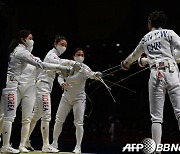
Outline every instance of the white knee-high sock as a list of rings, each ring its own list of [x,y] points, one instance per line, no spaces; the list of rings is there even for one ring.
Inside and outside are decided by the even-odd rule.
[[[29,131],[27,139],[27,142],[29,140],[32,133],[34,129],[37,122],[38,121],[36,121],[32,119],[30,125]]]
[[[48,145],[49,147],[49,122],[45,121],[41,121],[41,130],[43,142],[43,146],[47,147]]]
[[[62,131],[62,127],[64,125],[62,123],[56,122],[54,126],[53,135],[53,144],[58,145],[58,139]]]
[[[81,144],[84,132],[83,126],[81,126],[77,125],[76,128],[76,146],[79,147],[81,146]]]
[[[25,146],[25,144],[27,140],[30,127],[30,123],[24,123],[22,124],[21,133],[21,137],[20,146]]]
[[[10,142],[11,133],[12,127],[12,122],[10,121],[4,121],[3,128],[3,147],[8,147]]]
[[[152,139],[154,140],[156,144],[160,144],[161,143],[162,131],[162,124],[160,123],[152,123]]]
[[[0,119],[0,135],[1,135],[3,128],[3,120],[5,119],[1,118]]]

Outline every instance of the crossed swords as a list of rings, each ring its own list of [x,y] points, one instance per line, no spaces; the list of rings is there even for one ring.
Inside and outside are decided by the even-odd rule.
[[[112,69],[113,71],[109,73],[107,73],[103,76],[103,78],[98,77],[97,80],[101,82],[106,88],[108,91],[114,102],[116,102],[116,101],[111,92],[111,90],[110,92],[112,86],[116,86],[115,85],[127,90],[132,92],[135,93],[137,92],[129,88],[123,86],[119,84],[119,83],[132,77],[150,68],[148,67],[147,67],[132,74],[116,82],[113,82],[106,79],[103,80],[104,77],[108,76],[112,76],[114,73],[119,71],[123,69],[120,66],[122,65],[117,65],[115,66],[110,68],[103,71],[101,72],[104,73],[108,71],[111,71]],[[104,81],[111,83],[110,87],[109,85],[108,87],[107,85]],[[97,81],[95,80],[90,83],[88,84],[90,85],[94,83],[95,82]],[[95,92],[100,86],[98,87],[92,92],[91,93],[91,94]],[[132,64],[130,65],[133,65],[137,63],[137,61]],[[114,68],[118,68],[116,69]],[[113,70],[113,69],[114,69],[116,70]]]

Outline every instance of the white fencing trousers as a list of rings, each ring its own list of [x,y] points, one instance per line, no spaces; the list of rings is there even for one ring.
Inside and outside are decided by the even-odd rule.
[[[21,99],[22,113],[22,124],[25,123],[30,123],[33,109],[36,99],[36,87],[35,85],[27,86],[20,85],[18,88],[21,95]]]
[[[19,86],[17,89],[13,89],[7,88],[3,89],[3,95],[4,117],[6,121],[7,119],[13,122],[15,117],[16,117],[16,111],[17,107],[20,103],[21,101],[22,111],[22,123],[29,123],[31,118],[33,108],[35,100],[36,89],[35,86],[28,86],[28,89],[27,87],[23,87]]]
[[[41,118],[42,116],[41,120],[43,121],[47,121],[50,122],[51,120],[51,99],[50,95],[51,93],[51,89],[50,84],[46,82],[40,81],[37,87],[37,102],[39,110],[41,114]]]
[[[2,132],[3,123],[4,117],[3,101],[3,97],[1,95],[0,106],[0,136]]]
[[[21,98],[22,115],[22,120],[21,137],[20,146],[25,146],[25,143],[28,137],[28,135],[30,127],[31,118],[34,105],[36,98],[36,86],[34,84],[30,83],[28,84],[23,85],[25,84],[23,84],[18,86],[18,88]]]
[[[17,89],[17,84],[19,84],[15,81],[9,81],[7,87],[3,89],[2,94],[3,100],[4,116],[4,121],[9,121],[14,122],[14,120],[16,116],[16,110],[18,105],[19,99]]]
[[[158,78],[158,71],[155,69],[151,69],[150,77],[149,82],[149,91],[150,109],[151,117],[152,122],[156,122],[161,123],[163,122],[163,113],[164,105],[166,90],[167,89],[168,94],[174,110],[174,113],[177,119],[179,119],[180,117],[180,83],[179,72],[177,67],[173,67],[175,68],[173,73],[170,73],[168,68],[164,70],[159,70],[159,73],[160,71],[162,77]]]
[[[33,111],[32,116],[32,120],[36,122],[42,117],[41,114],[39,107],[39,104],[37,102],[37,98],[36,100]]]
[[[57,111],[56,118],[56,122],[63,123],[64,123],[65,120],[67,116],[71,109],[73,109],[74,119],[74,123],[75,127],[77,125],[83,125],[84,118],[85,106],[85,100],[79,99],[70,103],[67,98],[66,98],[63,94]]]

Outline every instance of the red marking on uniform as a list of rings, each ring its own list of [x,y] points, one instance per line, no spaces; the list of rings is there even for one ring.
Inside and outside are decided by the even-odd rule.
[[[162,78],[163,76],[161,72],[159,70],[158,72],[158,78]]]
[[[8,94],[8,109],[7,110],[9,111],[14,110],[15,106],[15,97],[13,93],[9,93],[11,94]]]
[[[49,99],[48,94],[44,94],[46,95],[42,95],[43,109],[45,111],[49,109]]]

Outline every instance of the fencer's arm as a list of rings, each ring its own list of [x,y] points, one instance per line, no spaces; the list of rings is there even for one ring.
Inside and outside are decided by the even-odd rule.
[[[180,50],[174,49],[174,53],[176,61],[178,60],[176,59],[180,59]]]
[[[59,75],[58,78],[58,82],[60,85],[62,89],[63,90],[67,90],[68,86],[69,88],[69,83],[65,82],[65,80],[63,76]]]
[[[48,63],[46,62],[42,62],[40,58],[38,57],[36,57],[29,52],[28,50],[24,50],[23,53],[19,54],[19,56],[22,60],[26,62],[42,69],[48,70],[61,71],[69,71],[69,67],[68,66],[64,66],[59,64]]]
[[[135,61],[141,56],[143,52],[143,48],[141,42],[140,42],[133,52],[126,58],[124,62],[127,63],[131,64]]]
[[[179,65],[180,61],[180,58],[176,59],[176,61]]]
[[[65,59],[60,59],[60,64],[66,66],[73,66],[76,62],[77,61]]]
[[[27,50],[23,50],[23,52],[20,52],[17,56],[18,58],[25,62],[37,67],[42,69],[43,68],[42,63],[42,62],[39,57],[36,57],[33,55]]]
[[[56,64],[52,63],[42,62],[43,69],[47,70],[60,71],[64,71],[62,72],[67,71],[71,70],[70,69],[70,67],[61,65],[62,64]]]
[[[172,30],[168,32],[170,33],[169,34],[170,38],[169,38],[173,47],[174,47],[176,51],[173,52],[176,52],[175,55],[176,58],[174,59],[176,59],[180,58],[180,39],[179,35],[178,35]]]
[[[94,79],[93,77],[94,73],[87,65],[83,64],[82,63],[81,69],[81,73],[85,74],[87,77],[87,78]]]
[[[87,77],[91,79],[99,80],[99,78],[102,78],[102,73],[98,71],[96,72],[92,71],[88,66],[84,65],[85,66],[81,66],[83,67],[81,68],[84,74],[86,74]]]
[[[140,67],[145,67],[149,62],[148,63],[148,58],[146,57],[139,57],[138,59],[138,63]],[[176,49],[174,49],[174,51],[176,63],[180,63],[180,57],[179,59],[180,55],[180,51]]]
[[[127,70],[131,67],[129,66],[140,57],[144,51],[142,45],[142,41],[140,41],[140,42],[133,52],[124,60],[121,62],[121,67],[123,70]]]
[[[148,58],[146,57],[139,57],[138,59],[138,63],[140,67],[145,67],[148,63]],[[176,63],[180,63],[180,58],[176,58],[176,54],[175,56],[176,60],[175,58],[176,62]]]
[[[58,78],[58,83],[59,83],[61,87],[64,82],[65,82],[63,77],[60,73],[58,77],[57,80]]]
[[[94,73],[96,73],[88,69],[82,68],[83,69],[83,73],[86,74],[87,77],[91,79],[94,79]]]

